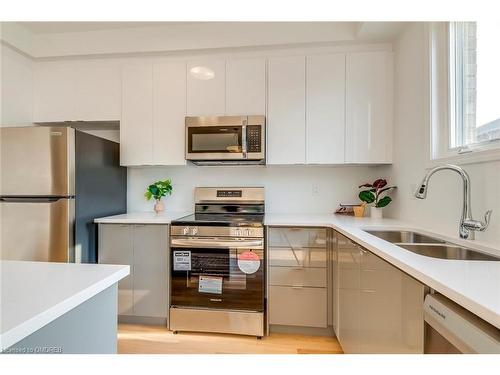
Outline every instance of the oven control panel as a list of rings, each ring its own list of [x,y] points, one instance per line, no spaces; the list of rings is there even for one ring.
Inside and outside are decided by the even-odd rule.
[[[194,226],[172,225],[171,228],[171,235],[178,236],[182,236],[225,237],[259,238],[264,236],[264,227],[235,227],[199,226]]]

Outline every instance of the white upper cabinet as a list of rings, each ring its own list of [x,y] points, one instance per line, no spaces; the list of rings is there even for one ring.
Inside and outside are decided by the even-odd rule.
[[[122,73],[122,120],[120,124],[120,164],[124,166],[143,165],[153,165],[153,69],[151,64],[143,64],[145,65],[128,66],[123,68]]]
[[[308,56],[306,63],[307,67],[306,72],[306,163],[311,164],[344,164],[345,126],[345,54],[318,55]]]
[[[226,115],[264,115],[266,103],[266,64],[265,59],[252,58],[246,59],[229,59],[226,63],[226,93],[225,97],[226,103]]]
[[[101,62],[76,62],[44,62],[35,64],[34,75],[34,95],[33,122],[52,122],[81,120],[86,121],[103,121],[120,120],[121,104],[121,84],[120,69],[117,65]]]
[[[292,57],[275,57],[268,60],[268,83],[267,156],[268,164],[305,164],[305,139],[306,127],[305,120],[306,104],[305,91],[305,56],[294,56]]]
[[[120,163],[125,166],[150,165],[185,165],[184,136],[186,108],[186,66],[184,62],[169,62],[167,63],[138,65],[124,67],[122,74],[122,100],[123,104],[122,119],[120,126]]]
[[[75,106],[75,116],[76,120],[96,121],[107,121],[120,120],[121,116],[121,76],[120,68],[114,65],[95,63],[85,63],[76,68],[75,89],[75,97],[76,101]]]
[[[76,103],[74,99],[75,91],[75,73],[76,69],[74,65],[67,63],[42,62],[35,64],[34,75],[33,122],[52,122],[74,120],[76,109]]]
[[[186,64],[183,62],[170,62],[168,63],[153,65],[153,164],[160,165],[182,165],[186,164],[184,143],[185,133],[186,99]]]
[[[225,84],[226,79],[225,75],[226,63],[225,59],[208,59],[204,60],[189,61],[187,64],[187,116],[219,116],[225,114]]]
[[[346,61],[346,163],[390,163],[392,159],[392,74],[392,54],[385,51],[359,52],[347,54]]]

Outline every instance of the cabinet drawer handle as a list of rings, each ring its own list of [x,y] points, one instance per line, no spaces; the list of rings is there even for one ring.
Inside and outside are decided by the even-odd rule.
[[[292,289],[303,289],[303,285],[294,285],[293,284]]]

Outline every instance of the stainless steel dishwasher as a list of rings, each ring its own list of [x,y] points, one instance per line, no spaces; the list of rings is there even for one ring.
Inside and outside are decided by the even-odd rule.
[[[468,354],[476,353],[481,354],[500,354],[500,330],[440,294],[430,294],[425,297],[424,308],[425,330],[425,354],[457,354],[461,353]]]

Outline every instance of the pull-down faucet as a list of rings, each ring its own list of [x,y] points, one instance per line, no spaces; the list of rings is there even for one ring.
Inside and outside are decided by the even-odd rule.
[[[485,231],[489,224],[492,210],[487,211],[484,218],[484,222],[472,219],[471,212],[470,180],[468,173],[460,167],[455,165],[447,164],[448,165],[438,166],[430,170],[426,175],[415,193],[415,197],[419,199],[425,199],[427,195],[428,182],[431,176],[436,172],[442,170],[451,170],[457,172],[462,177],[463,183],[463,197],[462,216],[460,221],[459,232],[460,238],[467,239],[474,239],[474,231]]]

